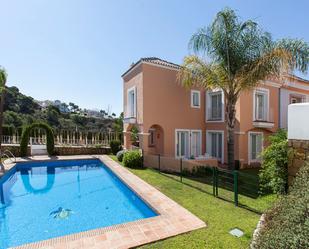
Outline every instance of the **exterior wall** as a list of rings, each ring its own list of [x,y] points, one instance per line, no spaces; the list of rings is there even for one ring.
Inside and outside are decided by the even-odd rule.
[[[299,89],[291,88],[286,86],[280,89],[280,128],[288,129],[287,119],[288,121],[288,106],[290,103],[290,98],[291,96],[295,96],[302,97],[304,101],[305,102],[309,102],[309,96],[308,91],[306,91]]]
[[[290,153],[290,158],[288,166],[288,180],[290,186],[294,178],[299,170],[305,163],[309,163],[309,140],[304,140],[290,139],[288,144],[289,148],[293,150],[293,153]]]
[[[138,126],[139,130],[143,130],[144,111],[143,110],[143,100],[144,96],[143,91],[143,77],[142,66],[139,66],[123,79],[124,80],[123,87],[123,102],[124,118],[128,117],[127,110],[127,95],[128,89],[133,88],[131,87],[136,87],[136,119],[134,122]],[[130,134],[129,132],[132,126],[132,124],[124,122],[124,132],[128,132],[124,134],[124,146],[125,148],[129,148],[131,143],[130,138]]]
[[[101,147],[99,148],[93,147],[69,146],[71,147],[61,146],[55,146],[55,151],[56,155],[82,155],[101,154],[109,154],[110,152],[110,148],[108,147]],[[18,145],[1,145],[2,151],[8,150],[12,152],[15,157],[20,157],[20,146]],[[28,146],[27,156],[28,154],[30,157],[31,151],[30,146]]]
[[[175,129],[179,129],[202,130],[202,154],[205,153],[205,96],[204,91],[201,91],[201,104],[200,108],[191,108],[191,90],[180,86],[180,83],[177,79],[177,72],[179,71],[162,68],[155,66],[145,64],[143,65],[144,97],[144,115],[143,132],[147,134],[152,125],[158,125],[162,128],[164,135],[164,149],[163,155],[175,157]],[[148,138],[146,134],[144,137],[145,146],[142,148],[146,151],[149,151],[148,144]]]
[[[288,136],[289,142],[288,144],[293,153],[289,153],[290,157],[288,168],[289,183],[290,185],[292,181],[301,166],[302,167],[305,163],[309,163],[309,128],[308,130],[309,124],[309,103],[304,103],[300,104],[293,104],[289,105],[288,110]]]
[[[175,129],[194,130],[201,130],[202,134],[202,154],[205,154],[207,150],[207,144],[206,137],[207,131],[224,131],[224,163],[227,163],[227,132],[225,119],[224,121],[209,122],[206,117],[206,112],[207,94],[203,89],[191,88],[200,91],[200,108],[191,108],[191,89],[187,89],[181,86],[177,78],[178,70],[158,65],[151,65],[151,63],[141,63],[124,77],[124,107],[126,107],[127,89],[135,85],[137,88],[137,116],[136,123],[140,131],[140,145],[144,152],[150,154],[160,154],[166,157],[175,157]],[[254,90],[247,91],[242,93],[236,105],[235,144],[235,160],[239,160],[242,167],[255,166],[259,166],[259,163],[249,163],[249,136],[251,132],[259,132],[263,134],[263,146],[267,147],[267,137],[274,132],[280,127],[286,127],[287,109],[290,94],[298,95],[303,94],[308,102],[309,100],[309,84],[305,80],[301,80],[296,77],[287,77],[282,81],[271,79],[263,82],[256,88],[265,90],[269,93],[268,98],[269,103],[268,107],[269,117],[267,121],[257,122],[262,124],[257,124],[254,119]],[[157,131],[155,139],[160,148],[149,146],[150,129],[155,127]],[[129,144],[130,134],[125,135],[125,148]],[[128,131],[133,124],[124,124],[124,131]]]

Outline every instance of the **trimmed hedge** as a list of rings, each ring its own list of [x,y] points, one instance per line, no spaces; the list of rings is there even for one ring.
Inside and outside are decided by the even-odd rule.
[[[137,150],[131,150],[133,151],[128,151],[124,153],[123,161],[123,165],[130,168],[142,168],[143,166],[143,158],[141,152]]]
[[[54,155],[54,134],[52,129],[48,124],[39,122],[41,123],[34,123],[28,126],[24,127],[21,138],[20,147],[20,153],[22,157],[25,156],[27,156],[27,148],[29,143],[30,135],[31,130],[35,128],[40,128],[45,130],[46,132],[46,136],[47,142],[46,140],[47,146],[47,151],[50,156],[53,155]]]
[[[265,223],[252,246],[253,249],[257,248],[270,249],[274,248],[279,249],[305,249],[309,248],[309,194],[309,164],[307,163],[302,167],[294,180],[291,190],[287,196],[281,198],[279,202],[265,215]]]
[[[112,154],[116,155],[117,153],[118,152],[122,149],[121,142],[120,140],[111,140],[110,142],[110,146]]]

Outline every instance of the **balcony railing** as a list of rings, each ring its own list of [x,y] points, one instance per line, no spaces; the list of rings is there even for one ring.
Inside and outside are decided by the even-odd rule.
[[[269,108],[267,112],[262,115],[262,117],[259,117],[256,112],[253,121],[253,126],[259,128],[273,128],[274,126],[274,113],[273,108]]]
[[[208,108],[207,111],[207,120],[210,121],[221,121],[222,119],[222,114],[223,112],[222,107],[211,107],[213,108]]]

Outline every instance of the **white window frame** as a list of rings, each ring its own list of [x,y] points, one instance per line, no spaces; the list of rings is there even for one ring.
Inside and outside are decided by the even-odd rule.
[[[206,111],[205,117],[205,121],[209,123],[225,122],[225,100],[224,93],[222,89],[213,89],[215,90],[206,91],[205,94],[205,100],[206,98],[205,105],[205,113]],[[207,109],[211,108],[211,99],[210,95],[214,93],[221,93],[222,110],[221,119],[215,120],[209,119],[209,110]]]
[[[191,90],[191,95],[190,93],[191,99],[191,107],[194,108],[200,108],[201,106],[201,94],[199,90]],[[196,107],[194,104],[194,94],[197,94],[198,96],[198,104]]]
[[[193,144],[192,140],[193,138],[192,133],[198,133],[200,134],[199,137],[200,138],[199,141],[200,146],[199,151],[197,157],[202,155],[202,130],[197,130],[198,129],[194,130],[190,130],[190,158],[192,155],[192,148]]]
[[[222,135],[222,150],[221,154],[222,154],[221,162],[223,165],[225,158],[225,153],[224,155],[225,150],[224,135],[224,130],[206,130],[206,153],[210,155],[211,155],[211,146],[210,133],[221,133]]]
[[[134,86],[130,88],[127,91],[127,117],[132,118],[136,118],[137,107],[136,106],[137,101],[135,100],[137,100],[136,91],[136,86]],[[129,99],[130,94],[133,90],[134,95],[133,104],[134,104],[133,111],[133,115],[131,115],[131,110],[132,112],[130,104]]]
[[[269,116],[270,112],[269,105],[270,98],[269,89],[265,88],[255,88],[253,92],[253,120],[254,122],[258,122],[269,121]],[[266,94],[267,97],[266,108],[265,108],[267,113],[266,114],[266,120],[262,120],[256,119],[257,115],[256,110],[256,93],[261,93]]]
[[[188,150],[189,148],[188,155],[189,153],[188,158],[192,157],[191,156],[192,144],[192,132],[199,132],[200,134],[200,155],[202,155],[202,130],[180,129],[175,129],[175,141],[174,139],[175,145],[175,158],[186,158],[186,156],[178,156],[177,153],[177,132],[188,132]]]
[[[249,131],[248,134],[248,161],[249,165],[251,163],[258,163],[256,162],[260,163],[262,159],[263,158],[257,159],[252,159],[252,154],[251,152],[252,148],[251,143],[252,145],[251,140],[251,135],[253,134],[258,135],[262,135],[262,145],[261,152],[263,151],[264,147],[264,134],[263,132]]]

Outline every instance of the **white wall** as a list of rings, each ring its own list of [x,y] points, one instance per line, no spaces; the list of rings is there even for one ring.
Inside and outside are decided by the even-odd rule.
[[[282,88],[280,90],[280,128],[284,128],[284,129],[288,128],[288,106],[290,102],[290,95],[294,95],[302,97],[305,99],[305,102],[309,102],[309,96],[304,94],[300,94],[297,92],[296,92]]]
[[[288,139],[309,140],[309,103],[302,103],[298,104],[292,104],[288,106]]]

